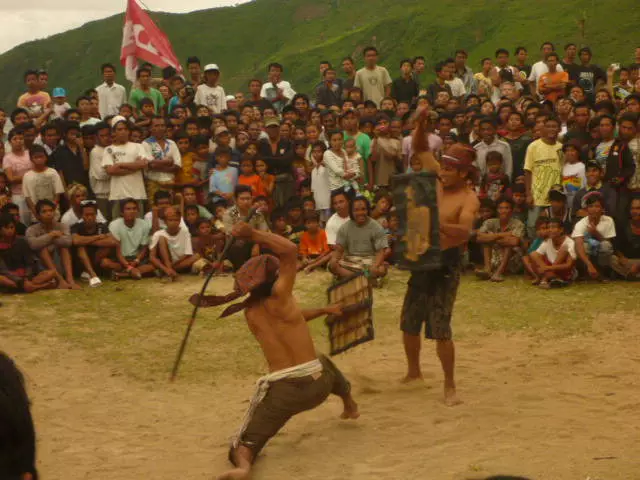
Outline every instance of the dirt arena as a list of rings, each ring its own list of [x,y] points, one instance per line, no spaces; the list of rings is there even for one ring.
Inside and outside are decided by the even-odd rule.
[[[532,479],[625,480],[640,478],[640,349],[640,310],[637,306],[637,285],[577,286],[563,292],[539,292],[518,279],[496,286],[464,279],[454,321],[457,340],[457,377],[463,405],[448,409],[441,401],[442,374],[431,344],[426,343],[423,350],[424,383],[400,385],[405,363],[397,323],[406,276],[395,271],[388,287],[376,293],[376,340],[334,359],[351,381],[363,416],[357,421],[340,421],[341,404],[335,397],[317,409],[294,418],[266,447],[255,467],[254,479],[478,479],[497,474],[523,475]],[[43,480],[74,479],[108,480],[213,478],[229,467],[226,459],[228,440],[240,424],[257,376],[264,372],[264,364],[240,316],[216,322],[214,310],[202,311],[177,382],[172,385],[166,380],[189,313],[185,297],[197,289],[200,281],[194,277],[173,285],[156,282],[107,284],[99,291],[86,289],[73,298],[74,292],[46,292],[35,297],[4,297],[1,309],[0,348],[14,357],[27,379],[37,429],[39,466]],[[326,276],[303,277],[298,292],[302,304],[323,302]],[[327,351],[321,318],[313,328],[319,351]],[[231,279],[220,279],[213,286],[221,292],[230,288]],[[109,290],[120,299],[109,302],[104,296]],[[512,305],[511,312],[504,312],[504,304]]]

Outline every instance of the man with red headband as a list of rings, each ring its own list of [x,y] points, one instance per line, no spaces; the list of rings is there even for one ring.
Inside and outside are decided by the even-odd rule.
[[[297,271],[297,247],[284,237],[268,232],[253,229],[248,223],[240,222],[233,226],[232,236],[258,244],[275,255],[261,255],[251,258],[236,272],[234,292],[222,297],[193,295],[190,302],[204,306],[217,306],[248,294],[248,298],[242,302],[229,307],[222,313],[222,317],[244,310],[248,326],[260,344],[268,364],[270,373],[260,379],[241,428],[233,442],[228,459],[237,467],[222,475],[219,479],[242,479],[249,478],[251,467],[258,454],[270,438],[274,436],[292,416],[318,406],[332,393],[341,397],[345,408],[341,416],[345,419],[355,419],[359,417],[358,407],[351,395],[350,384],[328,358],[317,354],[306,322],[325,314],[338,314],[342,311],[338,305],[302,311],[292,294]]]
[[[461,403],[457,398],[454,377],[455,353],[450,322],[461,274],[461,259],[464,247],[468,241],[476,214],[479,209],[479,202],[475,193],[466,187],[466,181],[469,175],[475,174],[475,150],[469,146],[458,143],[453,145],[442,155],[438,175],[437,199],[439,214],[440,242],[442,265],[439,269],[425,272],[415,271],[411,273],[401,315],[401,327],[408,364],[408,371],[404,381],[407,382],[423,378],[420,367],[421,331],[424,322],[426,338],[436,341],[437,353],[443,368],[445,378],[444,387],[444,400],[446,405],[451,406]]]

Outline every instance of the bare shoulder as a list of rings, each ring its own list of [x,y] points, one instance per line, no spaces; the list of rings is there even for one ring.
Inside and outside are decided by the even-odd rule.
[[[479,201],[477,194],[472,190],[465,189],[465,193],[466,191],[465,200],[465,206],[469,208],[479,209],[480,202]]]

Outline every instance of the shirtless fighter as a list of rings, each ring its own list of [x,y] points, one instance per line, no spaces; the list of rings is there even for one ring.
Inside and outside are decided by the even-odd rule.
[[[463,248],[469,238],[475,216],[479,208],[479,202],[475,193],[467,188],[466,179],[474,168],[475,152],[473,148],[460,144],[454,144],[442,155],[439,168],[438,197],[440,236],[440,247],[442,251],[442,268],[432,271],[411,273],[401,315],[401,327],[408,364],[408,372],[403,381],[407,382],[423,378],[420,368],[421,331],[422,323],[425,323],[425,337],[436,341],[436,348],[444,373],[444,400],[447,405],[452,406],[461,402],[457,398],[454,377],[455,353],[450,323],[454,304],[460,279]]]
[[[340,306],[336,305],[310,310],[301,310],[292,294],[297,271],[297,247],[287,239],[269,232],[255,230],[245,222],[235,224],[231,233],[234,237],[253,242],[276,255],[262,255],[251,258],[236,272],[235,291],[224,297],[207,296],[201,299],[195,294],[191,299],[192,304],[199,302],[201,306],[216,306],[250,293],[247,299],[228,308],[222,313],[222,317],[244,310],[249,328],[259,342],[268,364],[270,373],[259,380],[257,388],[242,426],[232,445],[229,457],[235,468],[223,474],[219,479],[242,479],[249,478],[252,463],[269,439],[275,435],[292,416],[318,406],[332,393],[341,397],[345,408],[341,417],[347,419],[359,418],[357,405],[351,396],[349,383],[328,358],[317,354],[306,322],[323,315],[340,313]]]

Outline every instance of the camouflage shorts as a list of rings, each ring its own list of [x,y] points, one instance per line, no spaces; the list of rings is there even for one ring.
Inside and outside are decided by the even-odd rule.
[[[454,305],[460,280],[461,266],[452,266],[426,272],[412,272],[403,304],[401,319],[401,330],[410,335],[420,335],[423,322],[425,326],[425,338],[439,340],[448,340],[452,339],[451,320]]]

